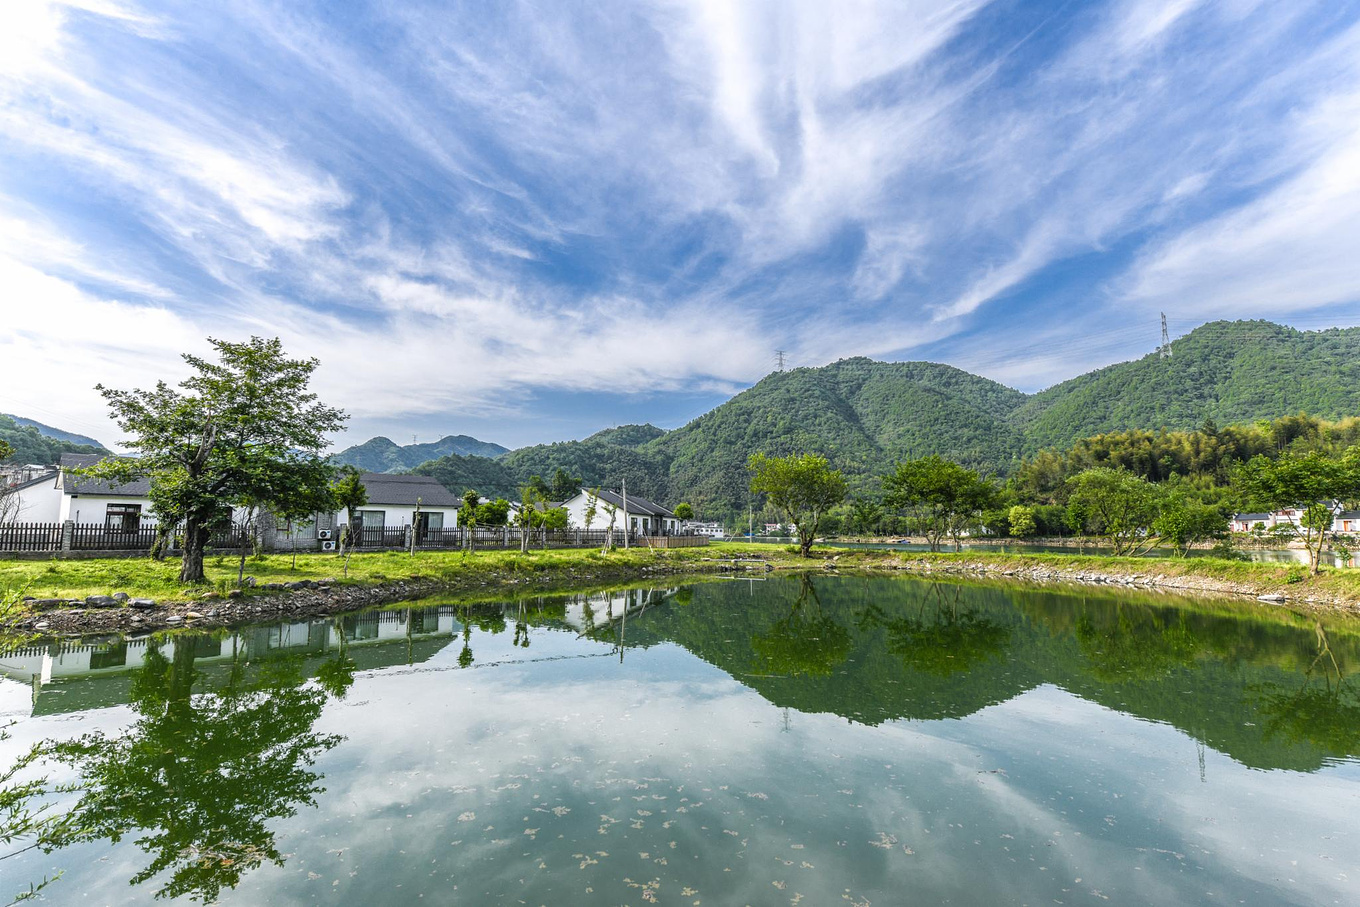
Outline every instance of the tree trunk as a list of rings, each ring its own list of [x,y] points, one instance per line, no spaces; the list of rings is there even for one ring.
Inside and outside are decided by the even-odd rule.
[[[186,520],[179,581],[185,584],[198,584],[206,581],[204,569],[204,552],[209,532],[195,520],[191,518]]]

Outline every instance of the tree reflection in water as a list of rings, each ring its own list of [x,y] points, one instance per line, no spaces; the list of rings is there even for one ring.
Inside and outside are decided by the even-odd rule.
[[[1309,744],[1340,758],[1360,751],[1360,698],[1353,684],[1349,683],[1332,650],[1326,630],[1318,621],[1315,625],[1317,653],[1303,674],[1302,684],[1296,689],[1282,684],[1261,684],[1253,686],[1258,712],[1265,718],[1264,731],[1267,736],[1298,744]]]
[[[759,669],[772,674],[827,676],[848,657],[852,647],[852,639],[848,630],[825,613],[810,576],[799,575],[800,587],[792,611],[751,638],[751,646],[758,658]]]
[[[969,671],[989,659],[1003,655],[1010,641],[1011,629],[970,608],[960,608],[963,587],[934,583],[914,614],[897,614],[890,617],[881,607],[872,604],[860,620],[861,629],[882,628],[887,634],[887,650],[898,658],[906,667],[939,677],[945,677]]]
[[[135,843],[153,858],[131,881],[136,885],[165,872],[169,874],[157,897],[188,897],[209,902],[266,860],[281,866],[283,859],[268,823],[295,815],[300,806],[314,806],[322,775],[310,769],[319,754],[335,746],[342,738],[313,731],[328,696],[324,689],[305,685],[297,662],[266,663],[260,675],[247,683],[244,662],[235,659],[222,689],[195,695],[194,639],[180,637],[169,659],[154,645],[133,681],[130,700],[139,718],[125,734],[116,737],[98,733],[52,746],[52,755],[77,769],[83,794],[73,810],[81,830],[76,840],[119,840],[136,833]],[[344,690],[352,676],[342,665],[332,670],[330,688]]]

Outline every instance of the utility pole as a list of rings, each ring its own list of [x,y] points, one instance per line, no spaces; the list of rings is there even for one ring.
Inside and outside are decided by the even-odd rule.
[[[775,351],[775,355],[777,364],[777,370],[781,372],[785,370],[785,363],[786,351],[781,349]]]
[[[754,537],[754,533],[753,529],[754,525],[753,518],[753,506],[748,508],[748,516],[749,520],[748,533],[748,538],[753,541]]]
[[[1170,345],[1169,333],[1167,323],[1167,319],[1164,311],[1161,315],[1161,344],[1159,348],[1159,352],[1160,358],[1166,359],[1171,357],[1172,353]]]
[[[622,498],[625,524],[624,528],[625,532],[624,544],[625,550],[629,550],[629,539],[631,532],[631,521],[627,504],[626,476],[622,481]]]

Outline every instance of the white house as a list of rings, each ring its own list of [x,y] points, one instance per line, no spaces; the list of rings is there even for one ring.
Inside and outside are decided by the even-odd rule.
[[[61,456],[56,488],[60,496],[59,521],[70,521],[80,524],[100,524],[119,531],[135,531],[144,524],[154,524],[156,520],[149,494],[150,479],[140,478],[127,483],[117,484],[74,474],[68,470],[89,468],[104,459],[105,455],[65,453]]]
[[[680,531],[685,534],[699,535],[715,539],[721,539],[726,537],[722,523],[715,521],[704,521],[690,520],[681,522]]]
[[[1254,531],[1256,525],[1263,525],[1267,531],[1279,526],[1287,525],[1299,527],[1305,508],[1301,507],[1294,507],[1267,513],[1236,513],[1230,521],[1230,531],[1235,532],[1246,533]],[[1332,505],[1334,516],[1330,531],[1336,533],[1360,533],[1360,511],[1339,510],[1340,503],[1335,501]]]
[[[630,494],[627,499],[627,514],[624,513],[624,502],[622,496],[611,491],[601,490],[598,494],[596,512],[589,529],[607,529],[610,523],[609,507],[613,507],[617,514],[614,527],[621,530],[628,526],[635,532],[643,534],[678,534],[680,530],[680,521],[671,510],[647,500]],[[585,528],[585,514],[592,493],[583,491],[559,505],[567,510],[570,527]]]
[[[361,479],[368,497],[368,503],[356,513],[365,529],[406,527],[418,520],[418,528],[422,532],[458,526],[458,509],[461,505],[461,498],[448,490],[434,478],[429,476],[363,473]],[[337,517],[337,526],[344,526],[349,516],[342,511]],[[419,502],[419,518],[415,513]]]
[[[19,523],[57,523],[60,519],[62,496],[58,486],[59,474],[54,468],[44,473],[3,489],[6,501],[0,508],[0,520]]]

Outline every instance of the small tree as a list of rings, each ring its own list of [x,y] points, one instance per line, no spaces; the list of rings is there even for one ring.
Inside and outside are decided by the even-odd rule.
[[[154,390],[121,391],[98,386],[121,429],[132,437],[127,445],[139,454],[134,458],[108,458],[87,471],[90,476],[122,483],[143,476],[150,478],[150,495],[156,515],[182,517],[185,525],[180,580],[185,583],[204,582],[204,552],[212,526],[222,519],[235,500],[268,496],[255,484],[263,474],[276,478],[291,475],[294,481],[305,481],[328,442],[327,436],[341,428],[346,418],[340,410],[320,404],[308,387],[318,361],[287,359],[279,340],[255,338],[244,344],[208,339],[219,359],[215,362],[187,354],[183,357],[194,373],[175,389],[160,381]]]
[[[535,524],[534,519],[538,502],[542,499],[540,491],[533,484],[526,484],[521,490],[521,501],[515,517],[515,522],[520,531],[521,554],[529,553],[530,537],[531,531]]]
[[[1023,505],[1013,505],[1008,512],[1008,525],[1010,536],[1018,538],[1023,538],[1035,535],[1037,529],[1033,508]]]
[[[597,514],[599,505],[598,488],[587,493],[586,504],[583,512],[584,528],[589,532]]]
[[[682,502],[677,504],[673,511],[676,518],[683,521],[689,521],[694,519],[694,508],[688,503]]]
[[[600,505],[608,516],[608,520],[605,543],[602,549],[602,553],[607,553],[613,550],[614,546],[614,538],[613,534],[619,512],[619,508],[606,500],[600,500]]]
[[[466,532],[466,541],[465,550],[469,553],[475,552],[475,530],[480,520],[479,494],[474,490],[468,490],[463,493],[461,507],[459,508],[460,520]]]
[[[327,482],[333,476],[333,469],[327,464],[319,461],[313,465],[323,473],[312,480],[296,484],[286,483],[275,492],[269,506],[275,516],[285,521],[291,544],[292,569],[296,569],[297,547],[296,532],[304,526],[315,521],[318,514],[334,512],[340,505],[337,501],[333,486]]]
[[[346,522],[341,530],[340,549],[344,564],[344,574],[347,578],[348,569],[354,548],[357,543],[355,535],[359,509],[368,503],[367,492],[358,469],[350,465],[341,466],[331,485],[331,492],[335,507],[344,511],[346,515]]]
[[[871,535],[878,531],[882,523],[884,514],[881,505],[871,500],[857,496],[850,505],[850,522],[855,532]]]
[[[1235,483],[1244,498],[1262,505],[1272,511],[1295,509],[1302,510],[1299,520],[1277,528],[1302,542],[1308,554],[1310,573],[1317,574],[1320,568],[1320,557],[1336,515],[1346,502],[1360,497],[1360,447],[1352,447],[1343,457],[1331,457],[1315,451],[1302,454],[1287,454],[1273,460],[1263,456],[1256,456],[1237,471]]]
[[[1159,512],[1159,488],[1140,477],[1121,469],[1098,467],[1083,472],[1069,479],[1069,514],[1075,530],[1104,537],[1115,556],[1137,554],[1150,548],[1158,541],[1151,528]]]
[[[810,550],[826,512],[843,501],[847,492],[847,482],[840,471],[831,469],[825,458],[811,454],[772,458],[758,452],[750,457],[747,468],[753,473],[750,487],[753,493],[766,495],[771,504],[783,512],[793,525],[798,535],[801,557],[810,557]]]
[[[360,471],[352,465],[344,465],[339,468],[331,484],[330,491],[335,507],[345,512],[346,522],[341,531],[340,544],[340,553],[344,555],[355,542],[354,538],[358,517],[358,511],[368,503],[367,492],[362,480]]]
[[[477,508],[477,521],[479,525],[491,527],[505,526],[508,521],[510,506],[508,501],[503,498],[498,499],[480,504]]]
[[[1219,509],[1205,504],[1178,490],[1164,493],[1160,498],[1157,515],[1151,526],[1153,533],[1164,543],[1170,545],[1178,556],[1186,556],[1190,547],[1196,543],[1224,535],[1227,528],[1227,519]]]
[[[893,473],[883,478],[885,501],[890,507],[907,510],[912,528],[926,537],[932,551],[939,551],[942,539],[947,536],[953,539],[957,551],[966,531],[977,525],[983,512],[996,494],[994,487],[977,473],[937,455],[898,463]]]

